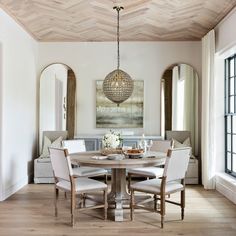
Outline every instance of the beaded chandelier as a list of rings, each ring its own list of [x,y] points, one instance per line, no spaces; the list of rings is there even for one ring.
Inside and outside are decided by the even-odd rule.
[[[120,62],[119,41],[120,43],[119,36],[119,14],[120,10],[125,9],[121,6],[116,6],[112,8],[117,11],[117,69],[109,73],[105,78],[103,82],[103,91],[106,97],[113,102],[117,104],[118,107],[120,103],[121,103],[128,99],[132,94],[134,85],[132,78],[124,71],[120,69]]]

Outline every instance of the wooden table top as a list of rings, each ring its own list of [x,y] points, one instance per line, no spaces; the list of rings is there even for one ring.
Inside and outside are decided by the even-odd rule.
[[[144,154],[144,157],[135,159],[131,158],[127,158],[120,160],[99,159],[95,159],[91,157],[97,156],[97,157],[101,156],[101,153],[97,151],[91,151],[89,152],[83,152],[72,154],[70,154],[71,160],[71,161],[80,165],[81,166],[99,167],[102,168],[133,168],[146,167],[162,165],[164,164],[166,157],[166,153],[160,152],[152,152]]]

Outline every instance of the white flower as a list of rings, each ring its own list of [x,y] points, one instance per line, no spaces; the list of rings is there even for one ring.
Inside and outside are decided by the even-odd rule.
[[[120,134],[111,130],[110,131],[110,132],[104,135],[102,139],[102,143],[104,148],[116,148],[120,145],[121,141],[121,139]]]

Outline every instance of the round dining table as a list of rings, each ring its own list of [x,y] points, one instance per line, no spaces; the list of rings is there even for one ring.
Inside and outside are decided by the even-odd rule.
[[[70,154],[71,160],[73,163],[77,163],[81,166],[85,166],[101,168],[111,169],[111,190],[108,196],[108,201],[109,207],[114,206],[114,221],[123,221],[124,217],[123,216],[123,211],[124,203],[130,201],[130,196],[127,191],[126,184],[126,169],[145,167],[158,166],[163,165],[165,161],[166,157],[166,153],[160,152],[147,152],[141,156],[143,158],[130,158],[126,156],[123,160],[111,160],[101,155],[101,153],[97,151],[90,151],[86,152],[82,152],[78,153]]]

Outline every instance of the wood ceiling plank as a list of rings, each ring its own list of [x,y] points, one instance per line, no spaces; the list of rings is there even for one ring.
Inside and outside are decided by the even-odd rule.
[[[236,0],[153,0],[81,0],[49,0],[0,0],[0,6],[18,22],[35,38],[40,41],[116,41],[116,12],[111,8],[115,5],[121,5],[126,8],[120,13],[120,24],[121,40],[128,41],[128,40],[135,41],[193,40],[199,40],[223,18],[232,8],[236,6]]]

